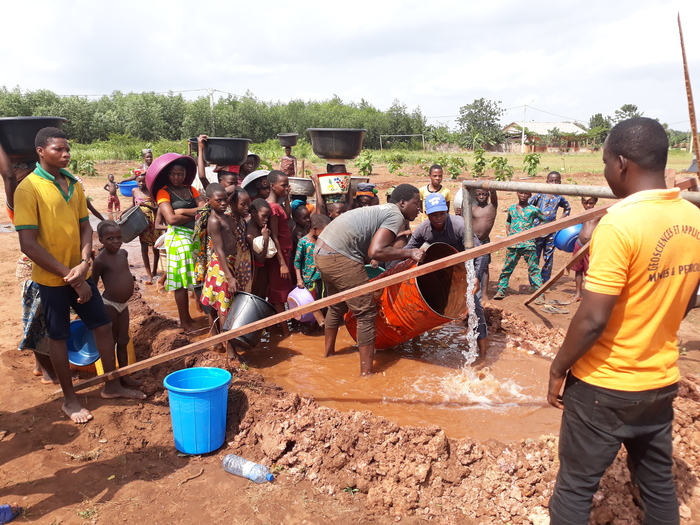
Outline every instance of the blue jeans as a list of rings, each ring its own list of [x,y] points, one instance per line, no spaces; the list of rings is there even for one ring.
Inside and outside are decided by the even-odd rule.
[[[672,438],[673,402],[678,390],[677,384],[653,390],[637,392],[620,391],[594,386],[569,375],[563,397],[564,407],[559,442],[560,466],[553,495],[549,503],[551,525],[588,525],[593,498],[603,474],[616,457],[622,443],[626,449],[633,483],[639,487],[645,510],[644,524],[679,524],[679,508],[672,470]]]

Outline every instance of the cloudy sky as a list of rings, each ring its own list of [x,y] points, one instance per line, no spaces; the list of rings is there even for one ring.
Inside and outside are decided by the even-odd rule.
[[[48,89],[62,95],[95,95],[122,92],[203,90],[184,93],[189,99],[206,93],[206,87],[241,96],[250,90],[261,101],[322,100],[337,95],[346,102],[364,99],[384,111],[396,98],[412,109],[419,106],[429,122],[453,124],[461,106],[482,97],[503,102],[503,124],[523,119],[524,105],[528,105],[526,120],[547,121],[578,120],[586,123],[593,113],[611,114],[624,103],[636,104],[645,114],[684,131],[689,125],[676,16],[680,11],[696,102],[700,105],[700,0],[591,0],[587,2],[491,0],[374,1],[322,2],[317,0],[244,2],[237,0],[182,1],[178,0],[121,0],[117,2],[24,0],[8,2],[3,7],[0,85],[25,90]]]

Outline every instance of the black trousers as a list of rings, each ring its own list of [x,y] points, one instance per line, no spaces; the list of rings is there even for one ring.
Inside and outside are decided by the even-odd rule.
[[[551,525],[588,525],[593,497],[598,488],[603,473],[614,460],[623,443],[628,453],[632,480],[639,487],[644,506],[645,518],[643,524],[679,524],[679,508],[672,471],[672,440],[673,402],[678,390],[677,384],[658,389],[639,392],[620,391],[594,386],[569,375],[563,397],[564,407],[559,443],[560,466],[553,495],[549,503]]]

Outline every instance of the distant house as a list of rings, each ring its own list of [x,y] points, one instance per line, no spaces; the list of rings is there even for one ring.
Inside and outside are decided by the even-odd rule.
[[[523,125],[525,128],[525,153],[534,152],[586,151],[588,146],[586,130],[576,124],[568,122],[514,122],[502,129],[506,136],[506,140],[503,146],[504,151],[516,153],[521,152]]]

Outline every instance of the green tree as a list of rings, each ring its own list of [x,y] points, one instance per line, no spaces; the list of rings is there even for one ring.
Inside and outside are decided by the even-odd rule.
[[[499,119],[504,113],[504,110],[500,106],[501,101],[493,101],[482,98],[474,100],[472,103],[461,107],[458,122],[463,138],[463,143],[469,147],[496,144],[503,140],[503,135]]]
[[[620,109],[616,110],[613,118],[613,122],[616,123],[632,118],[639,117],[643,116],[643,112],[640,112],[638,106],[631,104],[625,104],[620,107]]]
[[[588,125],[588,136],[595,145],[602,145],[607,137],[612,126],[611,118],[607,117],[604,117],[600,112],[591,116]]]

